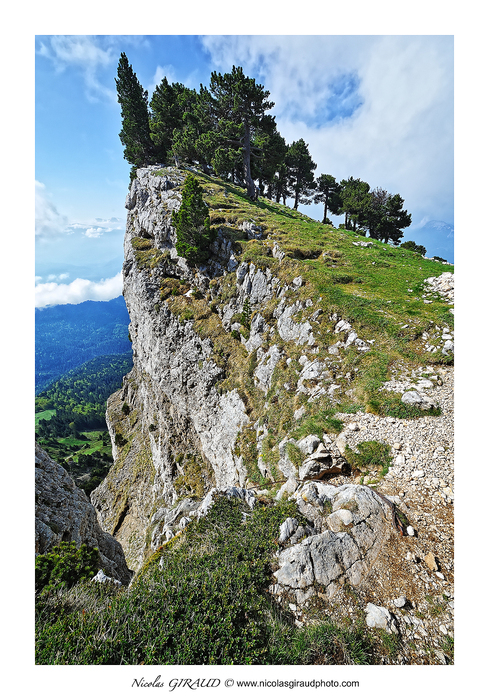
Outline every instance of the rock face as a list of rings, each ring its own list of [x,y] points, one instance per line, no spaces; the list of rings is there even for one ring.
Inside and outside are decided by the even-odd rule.
[[[388,512],[385,504],[369,487],[350,485],[335,487],[319,482],[308,484],[294,494],[300,511],[309,519],[313,521],[318,534],[313,534],[291,547],[284,549],[278,556],[278,569],[274,574],[278,584],[273,586],[273,593],[288,593],[294,595],[299,604],[303,603],[321,587],[323,597],[332,598],[339,586],[347,582],[356,587],[371,568],[389,532]],[[283,539],[288,529],[285,522],[280,534]]]
[[[77,487],[65,469],[52,460],[36,443],[35,453],[36,485],[35,550],[37,554],[46,553],[61,541],[74,541],[78,545],[85,544],[91,547],[98,547],[105,573],[125,584],[129,583],[132,573],[127,566],[121,544],[110,535],[102,530],[97,520],[96,512],[83,491]]]
[[[290,260],[274,240],[265,240],[264,230],[249,221],[239,224],[240,236],[264,248],[259,264],[239,259],[239,246],[226,236],[226,227],[219,228],[207,264],[192,268],[177,254],[171,215],[180,205],[185,170],[153,167],[138,169],[125,203],[128,211],[124,245],[123,292],[131,320],[129,331],[133,346],[134,368],[107,403],[107,419],[115,463],[105,481],[90,495],[102,527],[122,544],[129,566],[137,571],[147,556],[203,512],[209,492],[249,493],[251,484],[248,470],[252,461],[261,475],[281,483],[277,497],[292,496],[310,523],[307,527],[289,522],[279,534],[283,549],[278,585],[290,588],[299,597],[309,595],[313,584],[322,585],[328,596],[341,581],[356,582],[371,566],[386,534],[385,505],[368,489],[353,485],[346,500],[317,480],[347,473],[344,444],[325,435],[308,435],[297,442],[288,434],[313,402],[328,401],[328,406],[353,397],[354,361],[370,351],[375,341],[361,338],[351,322],[336,312],[316,308],[310,283],[295,272],[283,272]],[[272,410],[288,416],[287,431],[273,435],[268,418]],[[303,565],[308,576],[298,575]]]

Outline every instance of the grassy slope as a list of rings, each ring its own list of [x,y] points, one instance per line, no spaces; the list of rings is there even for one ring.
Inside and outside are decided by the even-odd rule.
[[[313,305],[296,314],[295,320],[306,320],[319,308],[323,312],[314,328],[319,353],[311,356],[323,361],[341,387],[338,403],[324,396],[310,404],[305,395],[284,389],[285,382],[294,383],[301,368],[297,361],[308,349],[266,334],[263,348],[277,342],[285,354],[274,372],[272,388],[266,396],[254,386],[253,373],[257,354],[248,354],[241,342],[223,329],[217,313],[235,293],[235,273],[220,279],[219,292],[200,299],[185,295],[191,285],[168,277],[161,282],[161,298],[181,320],[192,320],[195,331],[211,339],[214,347],[214,361],[224,369],[226,377],[219,383],[222,391],[237,388],[249,411],[250,425],[266,416],[269,435],[263,444],[264,457],[272,469],[278,458],[276,446],[287,434],[297,437],[313,432],[341,430],[341,424],[333,419],[336,411],[355,412],[359,409],[402,418],[412,418],[422,414],[420,410],[401,403],[399,395],[379,390],[401,365],[404,369],[452,362],[454,357],[425,351],[424,332],[441,335],[443,328],[453,328],[453,315],[446,300],[432,296],[428,305],[422,297],[424,280],[453,270],[453,266],[426,259],[416,253],[367,238],[357,233],[322,224],[285,206],[263,199],[256,203],[248,201],[242,188],[199,174],[210,211],[211,223],[233,241],[234,254],[238,260],[250,262],[263,269],[268,268],[283,282],[290,284],[295,277],[302,276],[304,283],[300,290],[285,292],[290,301],[312,299]],[[374,341],[370,352],[362,353],[351,347],[336,358],[328,354],[328,347],[337,341],[330,318],[332,312],[351,322],[360,339]],[[251,428],[243,431],[239,446],[250,477],[261,484]],[[249,220],[262,228],[265,237],[251,241],[239,226]],[[156,251],[148,252],[144,266],[158,268],[161,258]],[[287,256],[280,263],[271,253],[276,242]],[[293,413],[302,405],[306,410],[301,423],[293,420]],[[276,299],[259,311],[271,318]],[[372,247],[362,247],[353,243],[368,243]],[[293,360],[288,366],[284,360],[287,356]]]
[[[298,631],[287,615],[274,607],[263,593],[270,580],[278,527],[293,505],[265,500],[255,514],[243,525],[239,505],[230,506],[188,527],[180,538],[174,538],[150,559],[130,591],[114,592],[112,599],[84,587],[38,602],[38,663],[232,663],[333,664],[378,663],[379,655],[395,655],[395,648],[384,647],[386,636],[346,620],[343,629],[332,626],[321,609],[314,611],[318,625]],[[365,354],[352,351],[343,358],[342,372],[349,367],[356,373],[356,404],[364,408],[399,360],[406,364],[435,363],[437,357],[425,354],[419,337],[425,329],[454,325],[447,302],[422,303],[421,290],[423,280],[454,268],[425,259],[414,253],[373,241],[372,249],[353,246],[353,242],[370,240],[356,234],[326,226],[286,207],[264,200],[251,204],[241,188],[199,174],[211,212],[211,222],[233,240],[236,257],[269,269],[287,283],[300,274],[305,282],[298,295],[313,300],[313,309],[322,308],[326,320],[333,311],[350,321],[361,338],[375,341],[372,350]],[[298,397],[281,395],[276,381],[266,398],[252,382],[255,358],[248,354],[241,343],[223,330],[212,303],[222,307],[233,288],[233,274],[227,276],[215,300],[184,297],[190,286],[169,278],[161,281],[162,296],[175,314],[193,321],[195,330],[213,339],[216,360],[228,369],[221,389],[237,387],[248,402],[252,418],[264,416],[264,401],[271,400],[266,412],[271,439],[263,445],[264,454],[273,462],[273,446],[286,432],[297,436],[328,427],[334,431],[334,409],[320,401],[309,407],[301,425],[289,420]],[[254,429],[248,439],[245,430],[239,445],[251,476],[257,473]],[[238,227],[244,221],[252,221],[264,229],[266,238],[251,242]],[[322,342],[318,358],[326,359],[327,342],[333,341],[330,322],[319,326],[316,334]],[[158,267],[160,255],[150,251],[140,262],[151,268]],[[280,263],[271,255],[274,240],[288,256]],[[179,637],[172,634],[172,626],[161,624],[166,618],[183,626]],[[286,345],[287,354],[295,360],[305,350]],[[288,369],[278,366],[282,381]],[[162,555],[164,562],[163,572],[158,564]]]

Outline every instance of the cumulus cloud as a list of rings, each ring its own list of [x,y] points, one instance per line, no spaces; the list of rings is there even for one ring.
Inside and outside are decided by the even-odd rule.
[[[67,217],[59,213],[56,207],[47,194],[45,185],[39,181],[35,181],[35,233],[37,237],[54,237],[58,236],[64,232],[68,223]]]
[[[58,275],[52,274],[48,275],[47,280],[49,282],[60,282],[66,279],[68,279],[69,275],[68,273],[62,273]],[[36,278],[36,284],[38,279],[40,281],[43,279],[40,277]]]
[[[122,273],[120,272],[112,278],[105,279],[95,282],[78,278],[69,284],[59,283],[53,281],[44,283],[37,284],[35,288],[35,304],[36,308],[40,308],[53,305],[64,304],[77,304],[87,300],[103,301],[107,301],[119,296],[122,292]]]
[[[279,130],[288,143],[303,137],[318,168],[317,173],[329,173],[340,179],[352,176],[366,180],[373,187],[380,186],[394,193],[399,192],[417,222],[424,217],[453,221],[453,37],[445,36],[215,36],[202,38],[203,43],[220,71],[229,71],[233,65],[241,65],[246,72],[258,78],[270,92],[275,105],[271,112],[276,116]]]

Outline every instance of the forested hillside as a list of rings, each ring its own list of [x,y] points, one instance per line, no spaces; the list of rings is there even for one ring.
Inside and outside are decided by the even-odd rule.
[[[36,397],[36,439],[55,459],[66,467],[74,477],[83,477],[82,486],[89,492],[104,478],[112,461],[110,443],[105,420],[106,402],[108,397],[120,388],[123,376],[132,369],[132,356],[130,352],[123,355],[107,355],[95,358],[68,373],[54,382]]]
[[[53,381],[61,377],[69,371],[98,356],[129,353],[131,349],[128,333],[129,318],[123,297],[121,296],[108,302],[96,301],[88,301],[75,305],[68,304],[40,309],[36,309],[35,324],[36,353],[35,358],[35,385],[36,395],[45,389]]]

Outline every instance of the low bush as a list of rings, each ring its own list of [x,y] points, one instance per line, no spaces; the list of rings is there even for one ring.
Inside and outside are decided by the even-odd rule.
[[[328,663],[370,663],[372,651],[368,632],[352,625],[341,629],[327,621],[309,628],[298,630],[290,613],[277,607],[268,593],[280,524],[290,515],[304,521],[293,502],[285,501],[270,505],[259,503],[252,512],[240,499],[220,497],[215,502],[206,517],[192,522],[181,535],[160,548],[147,563],[130,589],[100,593],[101,587],[91,583],[80,583],[62,595],[56,592],[38,598],[36,609],[36,663],[41,664],[301,664]]]
[[[75,542],[59,542],[50,552],[36,556],[35,573],[36,592],[46,592],[60,586],[72,586],[80,581],[91,578],[96,574],[99,564],[99,553],[97,548],[91,548],[83,543],[78,549]]]

